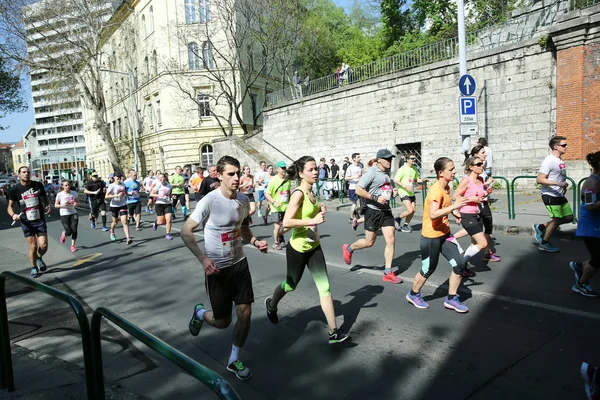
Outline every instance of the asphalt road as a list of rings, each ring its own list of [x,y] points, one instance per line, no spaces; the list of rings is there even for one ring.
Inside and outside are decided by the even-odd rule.
[[[403,298],[420,266],[418,220],[412,234],[397,233],[395,267],[405,282],[397,286],[382,281],[383,243],[381,236],[373,248],[356,252],[351,267],[343,264],[341,246],[363,235],[350,229],[347,212],[330,212],[320,229],[339,325],[352,335],[352,341],[338,346],[328,345],[325,320],[319,306],[318,294],[308,271],[296,290],[279,303],[280,325],[271,325],[265,316],[264,300],[285,277],[285,255],[281,252],[260,253],[249,246],[245,248],[254,282],[255,302],[250,335],[241,356],[254,373],[251,381],[241,382],[224,368],[230,351],[232,327],[220,331],[206,325],[195,339],[186,328],[195,303],[207,302],[202,268],[185,247],[177,234],[183,219],[175,220],[173,242],[164,240],[164,227],[154,233],[150,227],[153,216],[143,214],[144,230],[133,233],[134,243],[127,247],[121,230],[117,229],[118,242],[111,242],[107,233],[91,230],[84,211],[80,213],[80,250],[73,255],[58,239],[62,228],[56,215],[49,220],[50,250],[45,259],[50,269],[38,280],[80,297],[88,311],[104,305],[228,378],[244,399],[439,399],[584,399],[584,388],[578,371],[581,360],[600,365],[600,350],[595,344],[600,333],[599,301],[571,293],[573,275],[567,265],[570,260],[587,256],[581,241],[561,239],[553,243],[562,250],[554,255],[539,251],[532,237],[496,234],[496,249],[503,262],[491,264],[475,261],[476,277],[463,283],[459,294],[471,311],[462,315],[442,307],[450,268],[443,258],[423,292],[431,308],[419,311]],[[132,391],[154,399],[213,398],[208,390],[134,339],[104,323],[104,363],[106,376]],[[24,347],[82,365],[77,329],[67,308],[54,301],[9,283],[8,302],[12,341]],[[4,200],[0,204],[0,258],[3,269],[29,275],[25,244],[19,226],[10,228]],[[251,227],[257,238],[270,238],[272,224]]]

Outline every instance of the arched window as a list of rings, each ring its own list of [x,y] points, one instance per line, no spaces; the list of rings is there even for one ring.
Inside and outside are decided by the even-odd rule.
[[[154,32],[154,19],[153,8],[154,7],[150,6],[149,13],[149,30],[148,32],[149,34]]]
[[[142,28],[143,38],[145,38],[147,37],[146,20],[145,15],[142,15],[141,20]]]
[[[145,67],[146,79],[149,79],[150,77],[150,69],[148,56],[146,56],[144,60]]]
[[[155,76],[158,75],[158,70],[157,57],[157,53],[155,49],[152,54],[152,65],[153,73]]]
[[[188,55],[189,67],[191,70],[195,70],[200,69],[200,60],[198,50],[198,45],[196,42],[192,42],[188,44]]]
[[[213,149],[212,145],[208,144],[203,144],[201,147],[201,163],[203,167],[203,168],[207,168],[211,165],[213,164]]]
[[[186,24],[191,24],[196,23],[198,22],[197,17],[196,8],[196,4],[197,0],[185,0],[185,16]]]
[[[202,53],[203,63],[205,68],[210,69],[214,68],[214,60],[212,51],[212,47],[211,43],[207,41],[203,43],[202,49]]]
[[[210,7],[210,0],[199,0],[199,7],[200,21],[201,23],[205,23],[209,22],[211,18]]]

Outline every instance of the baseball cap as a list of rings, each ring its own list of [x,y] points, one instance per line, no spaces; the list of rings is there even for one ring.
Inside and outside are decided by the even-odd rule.
[[[113,172],[112,174],[111,172],[109,175],[109,178],[113,178],[114,176]]]
[[[93,177],[98,177],[98,173],[96,172],[94,172],[90,175]]]
[[[386,149],[381,149],[377,151],[376,158],[381,158],[385,159],[394,158],[395,156],[390,150]]]
[[[283,161],[278,161],[275,165],[275,167],[279,168],[280,167],[285,169],[286,167],[286,163]]]

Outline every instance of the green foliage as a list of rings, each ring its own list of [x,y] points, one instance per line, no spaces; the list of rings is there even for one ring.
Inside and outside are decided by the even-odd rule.
[[[406,5],[406,0],[381,0],[380,7],[382,26],[382,36],[384,47],[389,47],[402,38],[406,34],[415,28],[415,21],[413,18],[411,11]]]
[[[27,106],[22,97],[20,80],[18,75],[10,69],[10,64],[0,56],[0,118],[5,117],[7,113],[19,112],[23,112],[26,110]],[[0,130],[3,130],[7,128],[0,125]]]

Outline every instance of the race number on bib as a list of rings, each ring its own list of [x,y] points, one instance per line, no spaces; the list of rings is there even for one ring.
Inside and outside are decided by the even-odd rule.
[[[39,200],[37,192],[31,194],[23,195],[23,199],[25,203],[25,212],[27,220],[31,221],[40,220]]]
[[[391,199],[392,191],[392,186],[389,184],[384,184],[381,188],[382,196],[384,199],[389,201]]]
[[[318,229],[317,225],[311,225],[307,227],[307,231],[306,242],[311,243],[317,242],[319,240],[319,236]]]
[[[221,234],[222,250],[222,256],[229,258],[234,258],[241,252],[242,248],[241,232],[239,229],[234,231],[223,233]]]
[[[284,203],[289,202],[290,196],[290,191],[288,190],[282,190],[280,193],[280,197],[281,203]]]
[[[140,196],[140,195],[139,191],[135,190],[134,189],[131,193],[131,197],[134,198],[139,198]]]

